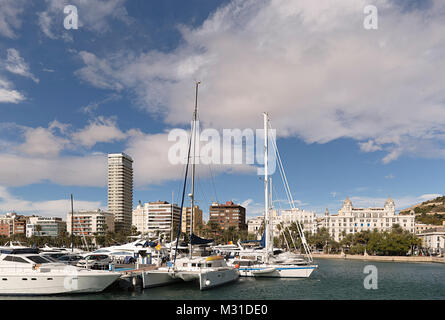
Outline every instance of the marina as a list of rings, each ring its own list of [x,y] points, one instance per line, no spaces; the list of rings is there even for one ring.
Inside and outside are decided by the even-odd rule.
[[[0,299],[67,300],[75,299],[86,300],[114,300],[118,299],[131,300],[286,300],[407,300],[445,300],[445,275],[443,271],[443,265],[431,263],[410,263],[372,262],[379,269],[379,285],[377,290],[368,290],[363,287],[364,276],[363,269],[370,262],[340,260],[314,259],[319,267],[309,279],[267,279],[241,278],[236,282],[215,289],[202,291],[198,290],[193,283],[178,283],[168,286],[148,289],[124,290],[117,288],[110,288],[99,294],[81,294],[66,296],[32,297],[0,297]]]

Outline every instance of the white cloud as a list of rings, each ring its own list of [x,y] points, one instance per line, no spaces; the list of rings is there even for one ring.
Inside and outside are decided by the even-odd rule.
[[[99,117],[86,126],[85,128],[73,133],[72,137],[74,142],[87,147],[91,148],[96,144],[101,142],[104,143],[108,143],[121,140],[126,138],[127,136],[116,126],[116,122],[112,119],[107,119],[103,117]]]
[[[19,198],[10,193],[7,188],[0,186],[0,212],[6,213],[9,212],[16,212],[19,214],[32,214],[50,217],[61,217],[65,219],[67,213],[71,211],[71,207],[70,200],[68,199],[41,201],[34,202]],[[74,210],[92,210],[100,208],[103,209],[101,202],[97,201],[84,201],[76,199],[74,203]]]
[[[51,129],[42,128],[41,126],[37,128],[27,128],[24,133],[25,141],[24,143],[16,147],[16,151],[17,150],[25,154],[32,156],[37,156],[50,157],[58,155],[65,147],[69,142],[69,140],[58,137],[54,135]]]
[[[261,111],[269,111],[280,136],[297,136],[309,143],[324,143],[340,138],[352,138],[359,142],[363,152],[385,150],[384,164],[393,161],[402,155],[417,153],[410,144],[414,140],[423,145],[425,141],[436,141],[438,135],[444,133],[445,116],[443,84],[445,80],[445,45],[443,15],[445,4],[440,0],[431,1],[431,6],[400,8],[401,4],[387,0],[374,1],[380,12],[379,30],[364,30],[363,25],[365,0],[329,1],[294,0],[246,1],[235,0],[218,10],[196,29],[182,27],[183,43],[169,54],[153,51],[141,54],[122,51],[101,58],[85,51],[80,54],[86,66],[76,73],[80,78],[100,88],[119,90],[126,89],[136,93],[138,105],[151,112],[160,113],[168,124],[184,124],[188,114],[194,98],[193,79],[202,80],[200,99],[200,118],[205,124],[219,128],[256,128],[261,126]],[[443,146],[430,143],[436,149]]]
[[[20,17],[24,10],[24,9],[27,4],[27,0],[2,0],[0,3],[0,35],[9,38],[17,38],[16,30],[20,28],[22,23],[21,17]]]
[[[126,0],[45,0],[47,4],[46,10],[38,13],[39,21],[39,25],[43,33],[48,37],[52,39],[62,39],[66,41],[73,41],[72,36],[64,29],[55,26],[63,26],[63,21],[65,17],[63,10],[66,5],[74,5],[78,8],[79,22],[79,29],[85,29],[99,33],[103,33],[110,30],[110,24],[111,20],[118,20],[128,24],[131,21],[125,8],[125,4]]]
[[[34,76],[29,70],[29,66],[25,61],[20,55],[20,54],[16,49],[10,48],[11,49],[7,49],[7,58],[5,61],[5,69],[10,72],[19,75],[32,79],[34,82],[39,83],[39,79]]]
[[[17,104],[25,100],[26,99],[24,95],[20,92],[14,89],[11,83],[0,75],[0,103],[10,103]]]
[[[136,186],[156,185],[169,180],[182,180],[184,172],[185,165],[181,164],[171,164],[168,157],[170,148],[175,142],[168,141],[168,133],[152,134],[145,134],[137,130],[134,130],[128,133],[130,136],[124,152],[132,156],[134,163],[134,177]],[[246,165],[237,165],[217,165],[212,166],[212,170],[213,174],[218,174],[224,172],[229,173],[254,173],[256,168]],[[206,165],[197,164],[196,169],[200,178],[204,178],[210,175]]]
[[[97,155],[99,154],[78,156],[61,156],[49,158],[47,157],[30,157],[8,153],[0,153],[0,185],[9,187],[14,186],[21,186],[45,182],[51,182],[59,185],[72,186],[83,186],[102,187],[106,186],[107,172],[107,155]]]

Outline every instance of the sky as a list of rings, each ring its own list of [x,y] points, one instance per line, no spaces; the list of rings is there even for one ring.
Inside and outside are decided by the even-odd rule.
[[[201,81],[199,96],[199,118],[202,129],[262,129],[262,112],[268,112],[277,136],[277,144],[296,206],[322,215],[327,207],[334,214],[348,196],[356,207],[381,206],[390,195],[399,210],[443,194],[445,150],[445,5],[444,1],[358,0],[327,1],[293,0],[161,0],[0,0],[0,213],[10,212],[65,217],[70,208],[69,197],[74,194],[75,210],[107,208],[107,153],[125,152],[134,158],[134,203],[162,200],[180,202],[184,165],[170,163],[168,156],[172,143],[167,137],[174,128],[189,130],[194,105],[195,81]],[[263,181],[256,170],[260,163],[197,165],[196,198],[207,220],[209,204],[213,201],[232,201],[246,206],[248,218],[261,214],[264,203]],[[279,209],[287,209],[282,181],[277,171],[272,177],[274,205]],[[64,28],[65,5],[75,5],[78,11],[78,30]],[[366,5],[374,5],[378,10],[378,29],[364,29]]]

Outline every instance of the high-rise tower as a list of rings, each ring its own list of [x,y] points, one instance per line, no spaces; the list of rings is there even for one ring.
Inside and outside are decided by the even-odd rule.
[[[108,211],[114,215],[116,232],[123,231],[129,232],[131,230],[132,222],[133,192],[133,169],[132,167],[133,161],[131,157],[123,153],[116,154],[108,154]]]

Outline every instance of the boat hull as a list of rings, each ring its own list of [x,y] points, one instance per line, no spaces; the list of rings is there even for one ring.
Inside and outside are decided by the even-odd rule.
[[[168,271],[158,270],[152,270],[150,271],[143,272],[142,276],[143,286],[144,289],[168,285],[172,284],[181,280],[180,279],[174,278],[173,278]]]
[[[226,284],[235,281],[239,279],[239,274],[237,270],[233,269],[228,269],[226,270],[220,270],[216,271],[202,272],[199,277],[200,290],[205,290]]]
[[[282,278],[308,278],[317,267],[316,265],[300,266],[278,266],[259,266],[239,267],[239,275],[242,277],[259,277]]]
[[[55,295],[64,294],[87,293],[94,293],[103,291],[119,278],[120,274],[112,272],[106,272],[99,274],[77,275],[56,275],[49,273],[44,275],[28,274],[12,275],[2,274],[0,278],[0,295]]]

